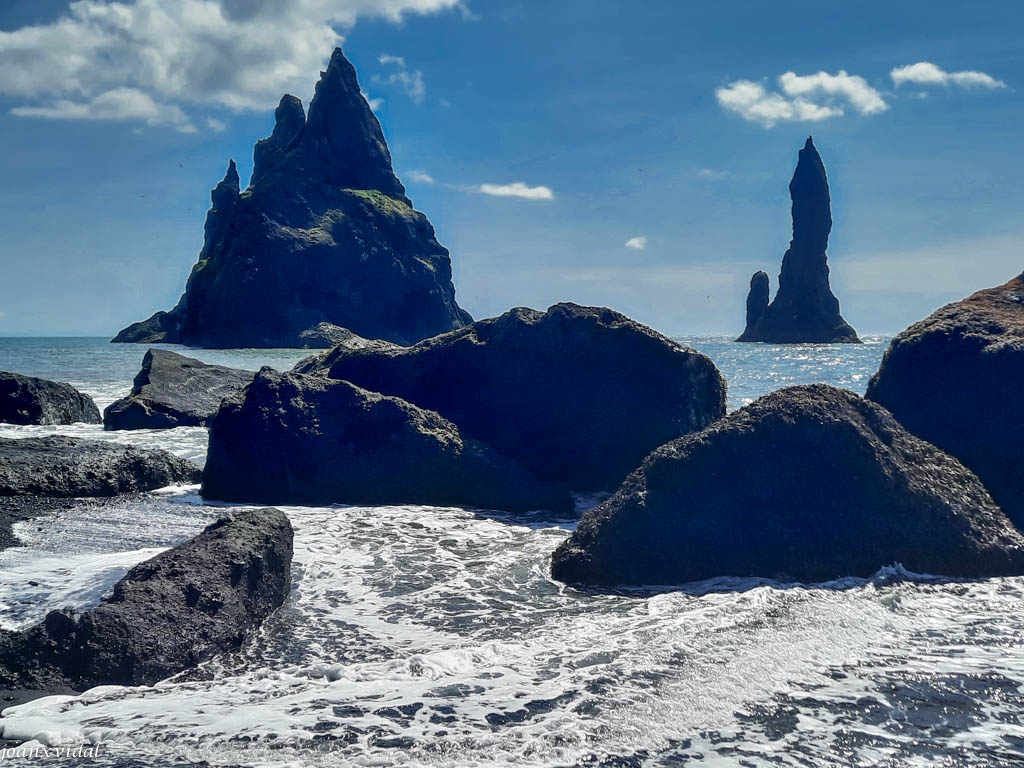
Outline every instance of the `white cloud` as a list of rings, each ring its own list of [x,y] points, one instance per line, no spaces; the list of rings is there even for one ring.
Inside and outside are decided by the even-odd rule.
[[[700,179],[712,181],[718,181],[728,178],[730,175],[730,171],[702,168],[697,170],[695,175]]]
[[[120,94],[131,93],[119,119],[136,119],[152,124],[169,124],[188,131],[189,121],[176,119],[176,114],[193,105],[214,105],[234,110],[272,109],[284,92],[307,95],[333,48],[343,40],[337,29],[350,29],[360,18],[374,17],[396,22],[412,14],[425,14],[459,8],[462,0],[123,0],[79,0],[54,22],[0,32],[0,94],[26,100],[14,114],[28,117],[110,119]],[[136,94],[143,94],[156,109],[141,106],[142,101]],[[409,89],[417,90],[415,75],[411,75]]]
[[[17,107],[11,110],[15,116],[55,119],[118,120],[142,120],[148,125],[169,124],[183,132],[189,133],[196,132],[184,112],[175,105],[158,104],[146,92],[130,88],[117,88],[101,94],[89,101],[58,100],[49,106],[29,107]]]
[[[226,130],[228,126],[227,122],[210,117],[206,119],[208,127],[215,132],[220,133]]]
[[[646,248],[647,240],[647,236],[635,236],[627,240],[625,244],[627,248],[638,250],[643,250]]]
[[[413,170],[409,172],[409,177],[415,182],[427,184],[435,184],[435,179],[428,173],[421,170]]]
[[[372,78],[375,83],[386,85],[397,85],[417,104],[422,103],[426,94],[426,89],[421,70],[409,71],[403,57],[386,54],[379,55],[378,61],[382,66],[394,66],[398,70],[386,76],[376,75]]]
[[[848,101],[859,113],[867,115],[874,114],[887,110],[888,106],[879,92],[870,86],[864,78],[840,70],[835,76],[822,71],[812,75],[800,76],[791,71],[779,76],[779,83],[785,93],[791,97],[832,98]]]
[[[869,85],[864,78],[841,71],[834,75],[824,72],[803,76],[788,71],[777,78],[782,92],[768,91],[762,84],[747,80],[739,80],[716,90],[716,98],[722,107],[738,114],[746,120],[759,123],[769,129],[779,122],[813,122],[843,115],[848,105],[861,114],[870,115],[889,109],[880,93]]]
[[[548,186],[539,186],[531,187],[522,182],[517,182],[503,185],[486,183],[479,186],[478,191],[484,194],[501,197],[515,197],[533,200],[551,200],[555,198],[553,192]]]
[[[894,85],[898,87],[905,83],[911,83],[919,85],[956,85],[966,88],[979,88],[994,89],[1007,87],[1005,83],[983,72],[971,70],[948,72],[930,62],[919,62],[914,64],[893,68],[890,73]]]

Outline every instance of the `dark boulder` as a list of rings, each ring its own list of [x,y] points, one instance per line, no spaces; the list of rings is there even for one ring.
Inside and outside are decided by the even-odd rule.
[[[253,379],[254,372],[209,364],[165,350],[149,349],[144,357],[141,371],[136,375],[130,395],[113,403],[105,409],[103,419],[105,430],[159,429],[187,426],[207,426],[219,407],[222,400],[240,391]]]
[[[907,429],[954,455],[979,476],[997,503],[1018,525],[1024,528],[1024,395],[1024,274],[999,287],[979,291],[964,300],[947,305],[893,338],[879,369],[869,384],[866,396],[889,409]]]
[[[359,335],[406,344],[460,327],[472,320],[456,303],[449,252],[436,241],[434,230],[424,214],[415,211],[392,167],[391,157],[379,123],[362,95],[352,66],[337,48],[319,82],[307,118],[297,97],[282,97],[272,135],[255,145],[254,168],[248,189],[242,192],[234,162],[212,193],[212,207],[207,216],[204,245],[177,307],[120,331],[114,342],[173,342],[206,347],[330,347],[332,328],[346,328]]]
[[[559,304],[544,312],[522,307],[407,348],[337,348],[306,367],[327,372],[331,378],[348,380],[364,388],[402,398],[450,419],[464,431],[525,466],[539,479],[568,484],[576,490],[612,489],[653,449],[671,439],[703,428],[725,414],[725,382],[710,359],[608,309]]]
[[[78,422],[89,423],[100,423],[99,411],[91,398],[81,393],[69,384],[0,371],[0,423],[23,425],[65,425]]]
[[[761,272],[754,275],[747,301],[747,327],[737,341],[746,342],[794,343],[860,342],[856,332],[841,316],[838,301],[830,289],[826,250],[832,225],[829,190],[824,165],[809,136],[804,147],[799,153],[798,163],[789,187],[792,203],[793,238],[783,259],[777,295],[771,304],[767,304],[768,276]],[[751,312],[752,306],[759,311]]]
[[[192,463],[161,450],[142,449],[106,441],[81,439],[59,436],[48,436],[37,438],[11,439],[0,438],[0,496],[27,496],[73,497],[106,496],[152,490],[170,485],[197,483],[200,478],[200,469]]]
[[[148,685],[192,667],[216,655],[238,649],[274,610],[283,603],[290,589],[293,531],[287,517],[276,509],[239,510],[213,524],[192,539],[132,568],[100,605],[78,614],[69,608],[50,612],[42,623],[22,632],[0,632],[0,685],[11,688],[53,689],[63,685],[79,691],[98,685]]]
[[[516,511],[547,509],[568,513],[574,508],[567,489],[536,482],[528,472],[481,443],[464,437],[455,425],[435,413],[403,401],[325,377],[276,372],[265,367],[244,392],[224,404],[212,423],[202,496],[221,500],[284,504],[417,504],[469,506]]]
[[[963,577],[1024,574],[1024,538],[995,504],[976,476],[951,456],[907,432],[887,410],[848,391],[822,385],[789,387],[761,398],[697,434],[671,442],[652,453],[612,497],[584,515],[575,533],[554,552],[551,574],[561,581],[597,585],[675,584],[723,576],[754,576],[813,582],[848,576],[868,577],[881,567],[898,562],[912,571]]]

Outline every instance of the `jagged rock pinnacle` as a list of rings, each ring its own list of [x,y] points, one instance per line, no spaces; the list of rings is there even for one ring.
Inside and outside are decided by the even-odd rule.
[[[235,163],[212,192],[213,205],[207,216],[204,245],[178,306],[119,332],[114,341],[154,343],[159,341],[209,347],[259,347],[328,346],[346,330],[363,337],[407,344],[464,326],[472,318],[456,304],[449,252],[437,242],[432,226],[423,214],[415,211],[394,171],[380,125],[362,94],[352,66],[337,48],[321,77],[307,113],[298,98],[285,94],[276,109],[274,131],[254,148],[254,169],[248,188],[241,194]]]
[[[759,341],[777,343],[822,342],[859,342],[855,331],[841,316],[838,301],[830,289],[826,250],[832,225],[829,188],[824,165],[810,136],[798,156],[798,163],[789,186],[792,203],[793,237],[783,259],[777,294],[774,301],[766,306],[768,287],[767,275],[759,273],[753,277],[747,303],[747,326],[739,341]]]

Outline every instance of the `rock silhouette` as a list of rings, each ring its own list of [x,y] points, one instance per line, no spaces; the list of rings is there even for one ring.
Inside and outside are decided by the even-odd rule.
[[[768,280],[766,273],[758,272],[753,276],[747,302],[747,323],[745,331],[737,340],[742,342],[809,343],[860,342],[856,332],[841,316],[838,301],[830,289],[826,250],[832,225],[829,189],[824,166],[812,140],[809,136],[804,147],[799,153],[798,163],[789,187],[792,203],[793,238],[783,260],[779,281],[779,289],[773,302],[767,304]]]
[[[379,123],[361,94],[354,69],[339,49],[335,49],[306,115],[299,99],[285,94],[277,108],[273,135],[256,143],[250,186],[242,192],[234,161],[211,194],[212,204],[205,223],[205,242],[178,306],[123,329],[113,341],[142,343],[173,342],[206,347],[330,347],[342,328],[364,337],[408,344],[466,325],[472,318],[456,304],[449,253],[437,240],[427,217],[414,209],[392,167],[391,157]]]

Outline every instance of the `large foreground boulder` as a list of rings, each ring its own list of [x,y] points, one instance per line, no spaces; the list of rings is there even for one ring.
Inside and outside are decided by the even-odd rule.
[[[113,341],[142,343],[173,342],[206,347],[329,347],[344,328],[368,338],[410,343],[463,326],[472,319],[456,302],[450,254],[437,240],[427,216],[415,210],[396,174],[379,122],[361,92],[354,68],[337,48],[319,82],[306,115],[298,98],[285,94],[276,110],[273,134],[255,145],[253,170],[248,188],[243,191],[234,161],[211,194],[212,206],[206,218],[204,244],[177,306],[123,329]]]
[[[224,399],[235,394],[253,380],[254,372],[213,365],[166,350],[151,349],[146,352],[140,372],[136,375],[130,395],[107,406],[102,417],[106,430],[160,429],[184,426],[207,426]]]
[[[909,327],[893,339],[877,373],[869,383],[866,396],[888,408],[906,428],[958,458],[979,476],[997,503],[1020,526],[1024,527],[1024,274],[999,287],[983,290],[961,301],[943,307],[924,320]]]
[[[766,396],[697,434],[674,441],[654,451],[611,498],[584,515],[575,533],[552,556],[552,574],[561,581],[597,585],[675,584],[721,576],[755,576],[814,582],[847,576],[867,577],[883,566],[898,562],[912,571],[963,577],[1024,574],[1024,539],[992,500],[977,477],[955,459],[906,431],[887,410],[852,393],[823,385],[786,388]]]
[[[277,509],[240,510],[206,528],[196,537],[132,568],[100,605],[79,614],[70,609],[50,612],[41,624],[22,632],[0,632],[0,685],[11,688],[47,689],[64,686],[79,690],[106,684],[131,685],[151,684],[196,665],[215,655],[237,649],[288,596],[294,532],[286,516]]]
[[[77,497],[106,496],[151,490],[175,484],[189,484],[199,482],[200,470],[196,465],[162,450],[142,449],[106,441],[81,439],[59,436],[48,436],[39,438],[10,439],[0,438],[0,496],[24,496]]]
[[[89,423],[100,423],[100,415],[96,405],[90,397],[81,393],[69,384],[7,372],[0,372],[0,423],[23,425],[65,425],[78,422]]]
[[[472,506],[513,511],[544,509],[571,512],[572,502],[567,489],[535,481],[528,472],[481,443],[463,436],[455,425],[438,415],[396,398],[370,392],[343,381],[291,373],[282,374],[265,367],[245,391],[223,405],[212,424],[201,494],[214,499],[282,504],[420,504]]]
[[[539,479],[568,484],[576,490],[612,489],[652,450],[667,441],[703,428],[725,414],[726,384],[711,359],[609,309],[557,304],[545,312],[522,307],[410,347],[336,348],[303,370],[318,370],[370,390],[400,397],[421,407],[437,411],[469,435],[483,441],[525,466]]]

